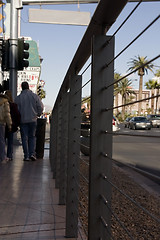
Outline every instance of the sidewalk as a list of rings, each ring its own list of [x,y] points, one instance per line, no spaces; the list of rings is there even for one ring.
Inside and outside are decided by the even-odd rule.
[[[55,187],[55,182],[53,178],[48,157],[49,153],[48,149],[45,150],[45,155],[43,160],[38,160],[34,162],[23,162],[23,156],[22,147],[14,145],[14,160],[5,164],[0,163],[0,240],[6,240],[10,239],[19,240],[53,240],[57,239],[61,240],[65,239],[65,206],[58,205],[58,191]],[[73,238],[67,238],[73,240]]]

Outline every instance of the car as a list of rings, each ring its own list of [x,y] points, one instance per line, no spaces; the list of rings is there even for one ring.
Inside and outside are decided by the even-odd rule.
[[[151,126],[151,122],[148,120],[147,119],[145,116],[138,116],[136,117],[132,117],[129,122],[129,128],[132,129],[136,130],[137,129],[146,129],[150,130],[152,125]]]
[[[124,122],[124,126],[125,128],[129,128],[129,122],[131,118],[132,117],[127,117]]]
[[[115,131],[113,132],[118,131],[120,130],[119,126],[119,122],[117,118],[114,116],[113,115],[112,124],[112,131]]]
[[[90,152],[90,122],[88,123],[81,123],[81,135],[80,139],[81,143],[80,149],[82,153],[86,156],[89,156]],[[120,130],[119,126],[119,122],[117,118],[114,116],[113,115],[112,122],[112,130],[113,132],[118,131]]]
[[[147,119],[151,122],[152,126],[152,127],[156,127],[159,128],[160,126],[160,115],[158,114],[149,114],[148,116],[147,114]]]

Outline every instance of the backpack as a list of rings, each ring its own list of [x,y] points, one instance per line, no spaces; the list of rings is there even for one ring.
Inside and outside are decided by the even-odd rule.
[[[10,131],[15,132],[18,130],[18,126],[20,125],[21,116],[19,111],[18,108],[17,104],[12,102],[9,102],[10,106],[10,111],[12,122],[12,130]],[[6,138],[8,134],[8,127],[6,124],[6,132],[5,130],[6,134]]]

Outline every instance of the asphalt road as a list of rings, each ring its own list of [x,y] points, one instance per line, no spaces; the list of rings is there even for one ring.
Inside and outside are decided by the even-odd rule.
[[[160,128],[154,128],[150,130],[131,130],[121,125],[120,128],[119,134],[128,134],[131,136],[125,135],[120,136],[122,135],[113,136],[113,159],[117,160],[124,163],[130,164],[134,166],[144,170],[159,177],[160,177]],[[138,135],[140,136],[134,136],[134,134]]]

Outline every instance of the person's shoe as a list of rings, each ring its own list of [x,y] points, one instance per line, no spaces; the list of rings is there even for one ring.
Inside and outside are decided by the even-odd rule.
[[[2,164],[6,164],[8,162],[7,159],[3,159],[5,160],[1,161]]]
[[[28,158],[24,158],[23,161],[30,161],[30,159]]]
[[[33,155],[30,157],[31,161],[36,161],[36,157]]]

